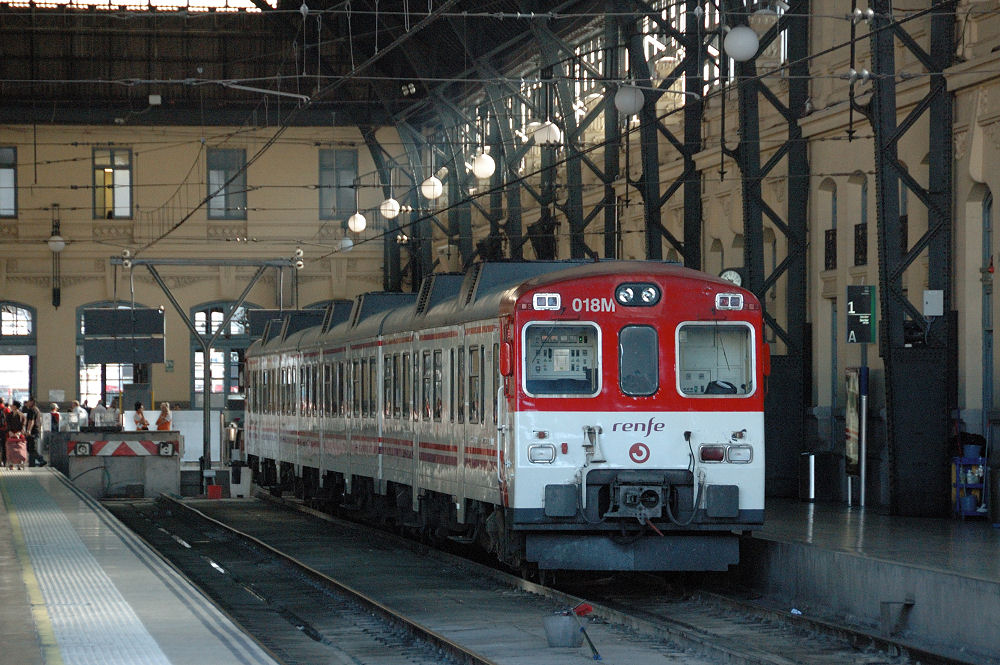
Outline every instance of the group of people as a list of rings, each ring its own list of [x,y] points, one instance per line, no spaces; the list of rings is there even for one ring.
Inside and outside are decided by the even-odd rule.
[[[17,400],[12,400],[9,405],[0,396],[0,467],[11,469],[24,469],[26,463],[30,466],[44,466],[48,463],[39,452],[38,447],[41,440],[42,424],[42,415],[33,397],[26,399],[23,404]],[[78,401],[72,400],[70,413],[75,414],[78,422],[82,425],[89,423],[96,425],[102,424],[102,414],[108,412],[100,401],[94,408],[89,410]],[[172,428],[172,415],[169,403],[163,401],[160,406],[160,412],[155,424],[157,430],[166,431]],[[144,414],[142,402],[135,402],[134,424],[137,430],[150,430],[150,425]],[[52,430],[58,430],[61,417],[58,405],[53,403],[50,413]]]
[[[10,469],[23,469],[26,462],[31,466],[43,466],[48,462],[38,453],[38,444],[41,438],[41,413],[37,406],[33,397],[29,397],[23,404],[15,399],[8,405],[0,397],[0,436],[5,444],[0,450],[2,457],[2,465]]]
[[[156,422],[156,429],[160,431],[166,431],[171,429],[172,425],[172,417],[169,402],[161,402],[160,412]],[[135,412],[133,418],[136,430],[150,430],[150,425],[145,415],[143,405],[140,400],[135,403]]]

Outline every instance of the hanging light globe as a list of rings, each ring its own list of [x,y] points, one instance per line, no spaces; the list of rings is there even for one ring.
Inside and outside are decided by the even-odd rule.
[[[348,222],[348,227],[351,232],[358,233],[364,231],[367,225],[367,220],[359,211],[349,217]]]
[[[480,152],[473,160],[472,165],[473,174],[480,179],[485,179],[489,178],[494,174],[496,166],[493,158],[488,154],[484,152]]]
[[[561,145],[562,141],[562,133],[558,126],[550,120],[546,120],[532,135],[535,141],[536,145],[551,147]]]
[[[729,30],[724,40],[724,49],[727,55],[738,62],[744,62],[749,60],[756,55],[759,45],[759,41],[756,33],[749,26],[743,25],[739,25]]]
[[[423,181],[420,187],[421,193],[426,199],[434,200],[440,197],[443,193],[443,185],[440,179],[433,175]]]
[[[638,114],[642,109],[644,102],[644,96],[642,90],[631,84],[624,84],[620,86],[615,94],[614,103],[617,110],[623,115],[630,116]]]
[[[53,234],[47,241],[47,244],[51,252],[58,254],[65,249],[66,243],[65,239],[61,236],[57,234]]]
[[[353,250],[354,243],[352,239],[345,236],[340,241],[340,250],[345,252]]]
[[[393,219],[397,217],[400,211],[400,204],[394,198],[390,197],[382,202],[379,208],[381,215],[387,219]]]

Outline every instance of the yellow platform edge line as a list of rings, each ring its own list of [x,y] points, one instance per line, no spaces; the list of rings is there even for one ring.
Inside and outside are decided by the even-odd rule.
[[[12,542],[15,553],[21,564],[22,577],[28,594],[32,615],[40,642],[39,646],[45,665],[63,665],[61,653],[43,595],[34,572],[15,505],[8,492],[4,476],[0,474],[0,493],[7,508],[8,518],[12,527]]]

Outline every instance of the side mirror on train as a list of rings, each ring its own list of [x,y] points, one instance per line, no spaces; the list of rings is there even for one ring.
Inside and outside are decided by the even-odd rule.
[[[510,377],[513,373],[513,344],[509,341],[503,341],[500,346],[499,369],[501,375],[505,377]]]
[[[770,346],[767,342],[763,342],[761,350],[761,360],[762,372],[764,376],[769,376],[771,373],[771,355]]]

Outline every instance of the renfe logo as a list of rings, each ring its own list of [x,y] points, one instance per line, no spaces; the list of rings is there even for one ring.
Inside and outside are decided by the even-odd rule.
[[[659,422],[655,422],[655,419],[651,417],[648,422],[634,422],[614,423],[612,427],[612,431],[630,432],[640,433],[647,436],[654,432],[661,432],[666,428],[665,423]]]
[[[650,450],[648,446],[641,442],[637,442],[630,447],[629,456],[632,461],[638,464],[646,463],[650,456]]]

